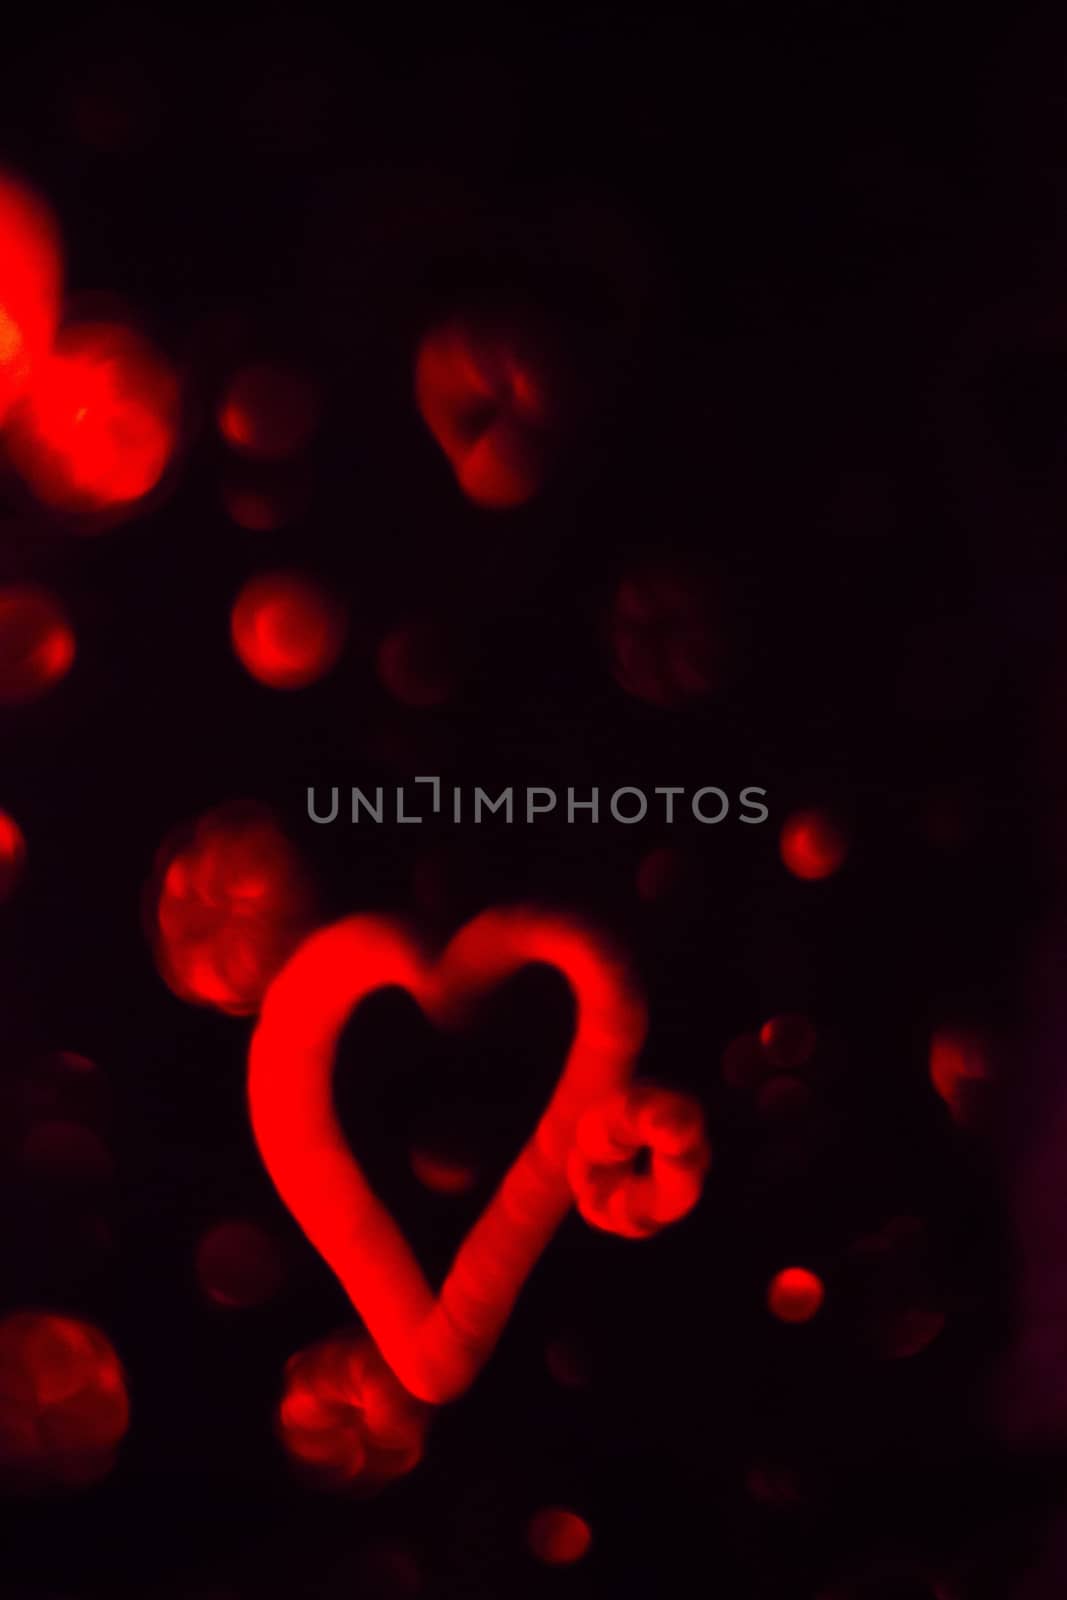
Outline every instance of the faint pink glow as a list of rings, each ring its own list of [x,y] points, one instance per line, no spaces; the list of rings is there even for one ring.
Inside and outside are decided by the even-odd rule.
[[[196,1272],[200,1287],[205,1296],[219,1305],[234,1309],[249,1309],[266,1303],[278,1293],[283,1281],[283,1269],[277,1245],[265,1229],[251,1222],[232,1220],[215,1224],[202,1235],[196,1250]]]

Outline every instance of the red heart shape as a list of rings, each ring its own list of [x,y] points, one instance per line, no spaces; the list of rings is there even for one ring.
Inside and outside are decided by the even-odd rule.
[[[317,932],[301,946],[269,987],[251,1043],[248,1090],[253,1130],[264,1161],[281,1197],[306,1235],[337,1275],[387,1362],[410,1393],[435,1404],[457,1397],[469,1386],[493,1350],[523,1283],[573,1200],[566,1169],[579,1120],[588,1109],[628,1083],[646,1030],[645,1008],[632,976],[603,940],[570,920],[523,908],[485,911],[457,933],[438,959],[427,958],[400,924],[372,916],[353,916]],[[439,1294],[434,1296],[407,1242],[369,1185],[345,1140],[334,1111],[331,1084],[337,1041],[353,1008],[378,988],[400,986],[441,1027],[461,1021],[468,1003],[530,963],[546,963],[566,977],[576,1001],[575,1031],[557,1086],[536,1128],[459,1250]]]

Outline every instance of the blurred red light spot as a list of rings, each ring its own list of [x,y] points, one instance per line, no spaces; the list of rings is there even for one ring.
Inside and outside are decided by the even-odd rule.
[[[235,449],[247,456],[261,461],[279,461],[292,457],[306,448],[318,426],[320,405],[317,388],[307,375],[284,366],[263,362],[249,365],[236,374],[229,385],[218,409],[218,425],[223,438]]]
[[[786,1118],[800,1114],[809,1108],[811,1101],[811,1093],[807,1084],[795,1077],[784,1074],[773,1077],[760,1087],[758,1098],[758,1109],[766,1116],[777,1118]]]
[[[890,1317],[875,1339],[877,1353],[887,1359],[909,1359],[921,1353],[933,1343],[944,1330],[946,1319],[944,1312],[912,1306]]]
[[[30,189],[9,176],[0,173],[0,237],[4,247],[0,261],[0,426],[25,390],[51,347],[57,324],[61,289],[62,267],[58,229],[49,209]]]
[[[8,448],[16,467],[40,502],[62,512],[86,514],[139,501],[160,483],[178,442],[179,386],[174,372],[150,343],[133,330],[118,324],[86,323],[62,329],[47,360],[41,364],[24,402],[13,416]]]
[[[671,895],[679,888],[685,877],[685,858],[678,849],[667,846],[660,846],[648,852],[642,859],[638,867],[636,882],[638,895],[645,902],[659,901]]]
[[[379,1540],[362,1551],[356,1564],[359,1600],[398,1600],[421,1593],[423,1589],[422,1571],[414,1553],[400,1541]]]
[[[583,1558],[591,1547],[592,1535],[588,1523],[574,1512],[560,1508],[545,1508],[535,1513],[528,1523],[526,1533],[528,1548],[537,1559],[548,1565],[571,1565]]]
[[[223,500],[228,515],[240,527],[251,532],[273,532],[284,526],[287,519],[286,509],[277,496],[266,490],[239,484],[226,484],[223,489]]]
[[[235,1220],[214,1225],[201,1237],[196,1252],[196,1273],[202,1292],[217,1304],[234,1309],[247,1309],[259,1306],[272,1299],[281,1287],[283,1276],[281,1259],[276,1245],[264,1229],[250,1222]]]
[[[27,1170],[40,1179],[73,1184],[103,1183],[109,1181],[113,1174],[112,1159],[104,1143],[95,1132],[77,1123],[63,1120],[40,1121],[31,1127],[22,1143],[22,1163]]]
[[[783,863],[794,876],[803,880],[819,880],[830,876],[842,866],[848,852],[848,841],[842,828],[828,813],[817,809],[793,813],[784,823],[780,838],[780,852]]]
[[[28,703],[40,697],[62,679],[70,669],[75,655],[75,638],[62,606],[51,593],[34,585],[18,584],[0,588],[0,705],[14,705]]]
[[[115,1452],[128,1427],[129,1406],[124,1373],[107,1335],[84,1321],[43,1312],[21,1310],[0,1321],[0,1474],[11,1477],[19,1485],[78,1487],[99,1480],[111,1469]]]
[[[338,661],[345,641],[346,625],[343,607],[319,585],[299,575],[288,573],[271,573],[251,579],[239,593],[232,612],[231,635],[237,657],[252,676],[269,687],[288,690],[309,686],[327,674]]]
[[[415,375],[416,400],[424,421],[449,460],[462,490],[475,503],[491,509],[505,509],[524,504],[540,489],[547,466],[549,432],[555,408],[548,378],[536,353],[513,331],[482,332],[456,321],[426,334],[418,352]]]
[[[416,708],[430,707],[444,703],[454,692],[456,685],[456,663],[450,642],[439,628],[424,624],[409,624],[391,631],[381,642],[376,657],[377,674],[384,687],[401,703]]]
[[[444,1195],[456,1195],[469,1192],[476,1186],[477,1172],[471,1165],[454,1156],[424,1148],[416,1148],[411,1151],[410,1162],[413,1173],[423,1186],[436,1193]]]
[[[701,1194],[710,1156],[701,1107],[694,1099],[647,1084],[638,1084],[593,1105],[578,1121],[573,1148],[567,1160],[567,1175],[580,1215],[593,1226],[626,1237],[646,1237],[684,1216],[695,1206]],[[647,1170],[638,1169],[640,1155],[647,1156]]]
[[[8,899],[14,891],[22,876],[26,859],[26,844],[21,830],[13,818],[5,812],[0,812],[0,903]]]
[[[957,1121],[965,1121],[976,1110],[979,1097],[991,1077],[991,1070],[987,1043],[977,1032],[955,1027],[942,1027],[934,1032],[930,1043],[929,1068],[931,1083]]]
[[[761,1028],[759,1038],[768,1062],[777,1069],[786,1071],[799,1069],[809,1062],[815,1050],[816,1032],[809,1019],[801,1014],[786,1014],[769,1019]]]
[[[730,1041],[722,1053],[721,1068],[723,1079],[730,1087],[739,1089],[756,1087],[768,1077],[769,1065],[758,1036],[754,1034],[743,1034]]]
[[[712,694],[721,684],[725,660],[724,640],[717,619],[717,606],[706,575],[693,571],[656,566],[627,576],[619,584],[612,602],[608,626],[612,671],[619,686],[629,695],[661,708],[677,707]]]
[[[359,1483],[372,1487],[410,1472],[422,1457],[429,1407],[414,1399],[393,1375],[370,1340],[347,1333],[330,1338],[292,1357],[287,1365],[278,1419],[282,1441],[289,1454],[326,1486],[340,1488]]]
[[[554,1380],[563,1387],[573,1389],[585,1388],[589,1381],[588,1361],[586,1353],[578,1340],[570,1336],[559,1336],[551,1341],[546,1348],[545,1356],[547,1369]]]
[[[825,1294],[824,1285],[818,1276],[804,1268],[794,1267],[778,1272],[768,1286],[767,1301],[768,1308],[778,1320],[791,1324],[807,1323],[816,1315],[824,1302]]]
[[[254,1014],[270,981],[308,930],[312,919],[312,896],[298,856],[273,820],[258,807],[237,805],[222,808],[201,818],[183,843],[165,845],[157,865],[158,896],[153,912],[153,935],[157,965],[163,979],[180,998],[236,1015]]]

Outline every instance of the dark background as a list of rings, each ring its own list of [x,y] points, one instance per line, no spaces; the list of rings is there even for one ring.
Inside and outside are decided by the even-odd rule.
[[[80,645],[76,671],[45,702],[0,721],[2,799],[30,838],[31,874],[0,922],[4,1071],[52,1048],[78,1049],[102,1066],[111,1090],[117,1184],[99,1203],[115,1247],[86,1256],[70,1248],[64,1217],[12,1167],[3,1180],[0,1298],[89,1316],[108,1330],[129,1372],[134,1424],[111,1477],[83,1495],[2,1505],[0,1584],[13,1595],[356,1596],[367,1542],[397,1536],[417,1554],[427,1595],[718,1594],[741,1597],[1011,1594],[1059,1492],[1058,1457],[1002,1446],[988,1418],[987,1384],[1013,1328],[1010,1168],[1027,1126],[1026,1077],[1013,1061],[1029,942],[1056,892],[1050,827],[1061,769],[1040,729],[1062,595],[1067,355],[1065,39],[1051,28],[912,25],[879,10],[738,11],[717,19],[579,11],[565,22],[333,20],[278,10],[212,29],[101,21],[5,51],[1,154],[53,199],[66,235],[73,306],[131,306],[186,375],[189,427],[174,492],[132,522],[89,540],[48,525],[8,483],[0,533],[0,578],[48,581],[68,604]],[[698,1213],[642,1246],[594,1234],[572,1216],[535,1271],[496,1354],[469,1395],[437,1417],[422,1467],[370,1503],[325,1497],[295,1481],[270,1429],[280,1372],[290,1352],[352,1320],[343,1294],[284,1213],[256,1157],[242,1100],[248,1024],[184,1006],[159,981],[141,925],[141,895],[159,843],[177,823],[239,795],[270,803],[313,866],[326,915],[379,907],[419,916],[412,871],[429,849],[445,852],[440,937],[479,907],[535,897],[585,913],[633,951],[653,1019],[642,1070],[703,1100],[717,1159]],[[534,971],[499,995],[465,1045],[436,1040],[405,1004],[383,996],[350,1025],[338,1077],[353,1137],[429,1266],[439,1272],[488,1190],[452,1202],[417,1191],[403,1160],[413,1111],[460,1104],[487,1176],[502,1171],[551,1080],[567,1035],[566,1000],[553,979]],[[412,404],[411,354],[441,312],[517,298],[552,315],[585,372],[596,401],[558,475],[531,507],[499,515],[466,504]],[[765,785],[772,816],[766,827],[643,824],[314,828],[303,813],[307,784],[394,783],[423,771],[466,785]],[[610,676],[601,624],[614,582],[636,559],[682,553],[715,573],[732,650],[728,691],[699,708],[663,712],[627,697]],[[278,535],[236,529],[219,500],[227,456],[210,423],[220,383],[246,355],[283,355],[310,366],[328,397],[304,515]],[[241,672],[228,645],[228,608],[245,575],[295,563],[329,581],[350,605],[353,635],[339,670],[301,695],[274,695]],[[850,1248],[900,1215],[923,1218],[944,1334],[913,1360],[876,1360]],[[788,1009],[810,1014],[820,1034],[813,1104],[793,1119],[766,1120],[719,1073],[729,1039]],[[398,710],[372,673],[381,633],[414,611],[445,619],[469,642],[475,666],[460,696],[438,712]],[[191,1260],[202,1228],[231,1213],[259,1219],[283,1242],[287,1285],[271,1307],[227,1315],[198,1295]],[[928,1085],[929,1030],[958,1016],[992,1030],[1007,1066],[985,1127],[961,1132]],[[799,884],[780,866],[776,830],[793,806],[827,802],[851,819],[848,866],[824,884]],[[557,1502],[589,1517],[595,1550],[571,1571],[540,1569],[521,1548],[525,1517]],[[810,1328],[784,1328],[765,1313],[766,1279],[795,1260],[824,1274],[829,1302]],[[643,853],[668,841],[687,853],[682,891],[650,907],[633,889]],[[563,1389],[545,1371],[545,1342],[570,1330],[587,1350],[589,1386]],[[132,129],[105,151],[84,138],[86,95],[122,109]],[[931,842],[928,807],[944,798],[967,821],[950,849]],[[787,1475],[789,1494],[753,1494],[754,1469]]]

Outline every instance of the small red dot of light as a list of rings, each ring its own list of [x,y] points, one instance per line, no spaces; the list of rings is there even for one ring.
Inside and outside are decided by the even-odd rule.
[[[264,1229],[253,1223],[236,1220],[217,1224],[205,1233],[198,1244],[196,1254],[196,1273],[202,1292],[215,1303],[229,1308],[247,1309],[261,1305],[272,1299],[281,1287],[283,1272],[278,1248]]]
[[[649,851],[642,859],[637,870],[636,885],[639,898],[648,903],[665,899],[677,891],[685,878],[685,859],[681,851],[669,846],[660,846]]]
[[[425,624],[408,624],[392,631],[381,642],[375,659],[378,677],[385,688],[401,703],[414,708],[432,707],[444,703],[454,691],[454,665],[448,643],[439,630]]]
[[[529,1549],[537,1559],[549,1565],[571,1565],[583,1558],[591,1547],[592,1537],[588,1523],[574,1512],[560,1508],[545,1508],[534,1514],[527,1525],[527,1541]]]
[[[0,426],[5,421],[14,404],[23,395],[47,357],[55,335],[61,291],[62,263],[58,229],[48,208],[29,188],[10,176],[0,173],[0,238],[4,241],[0,266]]]
[[[808,1063],[814,1053],[816,1042],[816,1032],[808,1018],[799,1014],[786,1014],[770,1019],[761,1028],[759,1038],[768,1062],[777,1069],[787,1071],[799,1069]]]
[[[473,1189],[477,1181],[477,1173],[472,1166],[455,1157],[425,1148],[416,1148],[411,1151],[410,1162],[412,1172],[422,1185],[433,1192],[444,1195],[457,1195],[466,1193]]]
[[[964,1121],[974,1109],[979,1094],[991,1076],[988,1048],[985,1040],[976,1031],[955,1027],[942,1027],[933,1034],[930,1045],[929,1070],[932,1085],[958,1121]]]
[[[0,587],[0,705],[16,705],[28,703],[42,696],[66,675],[75,659],[75,638],[60,602],[48,591],[29,583]]]
[[[10,898],[22,876],[26,859],[26,845],[22,831],[12,817],[6,812],[0,812],[0,903]]]
[[[227,443],[246,456],[263,461],[279,461],[293,457],[306,448],[318,427],[320,404],[316,386],[307,375],[283,366],[265,362],[249,365],[234,376],[217,410],[219,430]]]
[[[231,637],[237,657],[252,676],[269,687],[286,690],[301,689],[321,679],[335,666],[345,643],[346,624],[343,608],[323,587],[297,574],[273,573],[250,579],[236,599],[231,618]]]
[[[78,515],[138,502],[159,484],[173,454],[178,436],[180,390],[175,373],[150,343],[137,332],[120,324],[86,323],[62,329],[13,420],[8,442],[12,461],[40,502],[56,510]]]
[[[821,880],[834,874],[843,864],[848,852],[848,840],[842,828],[826,811],[807,810],[794,813],[784,823],[780,838],[781,859],[788,870],[797,878],[810,881]]]
[[[767,1294],[768,1309],[780,1321],[791,1324],[806,1323],[816,1316],[824,1301],[825,1291],[821,1278],[804,1268],[792,1267],[779,1272],[770,1282]]]
[[[585,1353],[576,1338],[560,1336],[551,1341],[546,1348],[545,1356],[547,1369],[554,1380],[564,1388],[577,1389],[586,1387],[589,1381],[588,1362]]]

